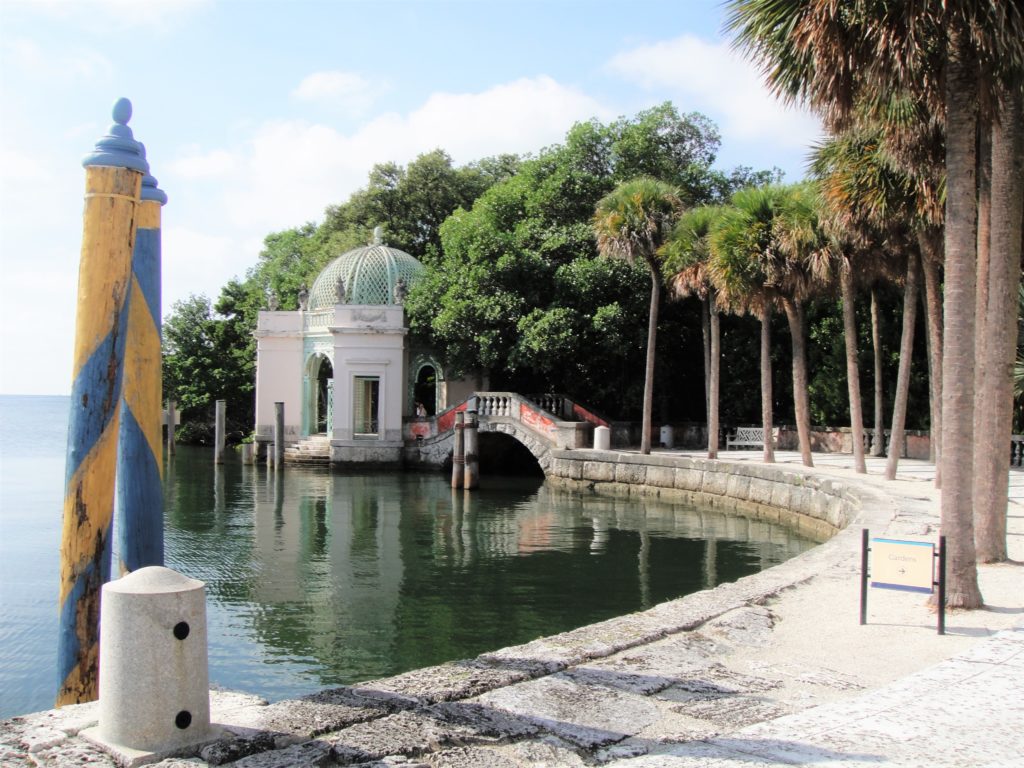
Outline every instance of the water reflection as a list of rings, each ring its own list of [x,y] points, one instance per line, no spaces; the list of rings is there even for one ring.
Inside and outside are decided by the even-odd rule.
[[[279,472],[233,463],[214,468],[210,452],[181,450],[169,468],[167,488],[167,544],[169,564],[207,582],[210,608],[211,677],[217,683],[278,698],[476,654],[635,610],[755,572],[803,551],[813,543],[776,525],[648,499],[583,496],[555,489],[535,480],[486,478],[479,492],[453,491],[442,476],[409,473],[339,474],[294,468]]]

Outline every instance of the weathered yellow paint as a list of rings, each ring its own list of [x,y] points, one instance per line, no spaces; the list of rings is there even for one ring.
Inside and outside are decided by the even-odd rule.
[[[114,486],[119,420],[119,413],[115,413],[109,428],[103,433],[92,450],[69,481],[65,500],[62,527],[60,569],[60,601],[62,605],[73,588],[78,577],[96,559],[98,551],[97,543],[104,535],[108,535],[113,514]]]
[[[98,699],[98,668],[99,644],[94,644],[87,649],[83,655],[82,663],[74,667],[66,680],[61,681],[55,703],[57,707],[94,701]],[[87,616],[89,612],[81,612],[79,616],[79,624]],[[80,626],[78,637],[82,637]]]
[[[157,458],[162,477],[162,464],[159,460],[162,454],[162,397],[160,337],[137,281],[133,277],[128,320],[129,336],[126,347],[123,389],[125,400],[142,429],[153,456]]]
[[[79,275],[73,372],[76,376],[84,363],[109,332],[111,319],[120,311],[128,289],[136,227],[137,201],[141,188],[142,174],[135,170],[100,166],[86,168],[86,195],[83,226],[83,236]]]
[[[162,206],[158,201],[142,200],[139,205],[137,217],[137,227],[148,229],[160,229],[161,225],[161,214]]]

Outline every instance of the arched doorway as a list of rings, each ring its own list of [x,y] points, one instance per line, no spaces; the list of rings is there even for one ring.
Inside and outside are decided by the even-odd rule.
[[[438,380],[437,369],[434,365],[427,363],[419,368],[414,385],[414,404],[422,404],[427,416],[435,416],[437,409]]]
[[[306,391],[304,401],[304,423],[306,434],[330,434],[332,429],[333,393],[333,367],[330,359],[320,353],[315,353],[307,362]]]

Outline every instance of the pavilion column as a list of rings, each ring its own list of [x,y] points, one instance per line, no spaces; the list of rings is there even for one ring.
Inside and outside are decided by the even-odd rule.
[[[163,527],[163,500],[161,348],[161,210],[168,197],[158,188],[156,179],[147,173],[142,180],[128,302],[128,320],[117,467],[117,502],[115,512],[114,574],[121,576],[146,566],[164,564]]]
[[[79,278],[61,546],[58,641],[58,706],[95,700],[98,694],[99,601],[102,584],[109,579],[111,563],[111,534],[121,393],[128,312],[126,304],[131,278],[131,268],[141,183],[147,165],[127,123],[131,116],[131,102],[119,98],[112,110],[114,123],[83,162],[87,172]]]

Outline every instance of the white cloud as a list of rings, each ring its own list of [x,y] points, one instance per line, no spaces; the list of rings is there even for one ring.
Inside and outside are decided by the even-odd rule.
[[[84,82],[91,83],[108,80],[113,76],[114,66],[107,57],[93,50],[82,48],[57,51],[45,51],[34,40],[18,39],[10,42],[7,46],[7,52],[12,69],[31,77],[35,80],[55,82]]]
[[[711,43],[689,34],[671,40],[642,46],[612,57],[608,65],[609,70],[647,89],[666,89],[679,95],[679,101],[705,112],[719,123],[724,138],[746,141],[768,140],[786,148],[805,148],[821,134],[820,122],[809,111],[795,107],[787,107],[769,93],[757,68],[731,50],[727,42]]]
[[[313,73],[304,78],[292,93],[292,97],[299,101],[317,103],[331,108],[344,110],[356,114],[363,114],[371,106],[376,94],[383,86],[375,86],[368,80],[356,73],[334,70]]]
[[[243,276],[246,269],[254,263],[258,250],[254,253],[246,252],[242,246],[243,239],[237,236],[205,233],[186,226],[164,224],[161,234],[163,314],[169,313],[174,302],[185,298],[191,294],[204,294],[215,302],[221,289],[232,277]]]
[[[193,145],[183,149],[183,154],[166,165],[168,171],[185,179],[214,178],[223,177],[235,171],[238,166],[239,160],[238,156],[225,150],[218,149],[203,153],[198,147]]]
[[[328,125],[299,120],[267,121],[256,128],[249,140],[233,153],[217,150],[202,153],[197,147],[192,157],[219,157],[224,167],[231,167],[233,183],[223,193],[227,220],[240,231],[266,233],[320,218],[326,205],[341,202],[364,183],[373,164],[391,160],[405,164],[421,153],[443,147],[459,164],[502,152],[530,152],[562,139],[572,123],[595,116],[606,118],[612,113],[578,90],[561,85],[547,76],[498,85],[479,93],[434,93],[418,108],[406,115],[388,113],[377,117],[348,134]],[[180,161],[176,169],[184,175],[193,167]]]

